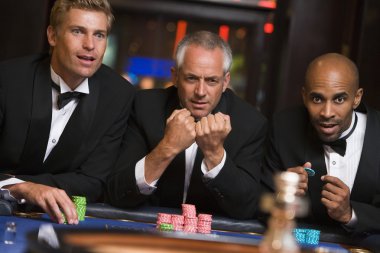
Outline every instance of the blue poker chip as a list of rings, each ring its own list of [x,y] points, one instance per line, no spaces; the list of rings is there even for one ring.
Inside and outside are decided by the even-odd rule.
[[[320,236],[320,232],[319,230],[311,229],[303,229],[297,228],[293,230],[293,233],[297,242],[301,244],[316,245],[318,245]]]
[[[313,169],[306,167],[303,168],[306,170],[306,171],[309,177],[310,176],[314,176],[315,175],[315,171]]]

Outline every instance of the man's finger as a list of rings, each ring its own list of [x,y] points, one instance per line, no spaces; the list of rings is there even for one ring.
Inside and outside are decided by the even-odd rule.
[[[340,188],[345,188],[346,186],[339,178],[327,175],[325,175],[321,177],[322,178],[320,179],[326,183],[330,183]]]
[[[185,108],[181,108],[183,109],[178,109],[174,110],[167,120],[167,122],[168,122],[174,119],[174,117],[181,113],[186,113],[190,115],[190,112]]]
[[[50,197],[45,200],[47,204],[46,205],[47,208],[52,214],[60,224],[64,223],[64,218],[62,217],[62,213],[54,197]]]
[[[61,209],[65,215],[69,224],[77,224],[78,222],[78,218],[75,206],[71,200],[64,191],[59,192],[60,196],[57,197],[57,201]]]

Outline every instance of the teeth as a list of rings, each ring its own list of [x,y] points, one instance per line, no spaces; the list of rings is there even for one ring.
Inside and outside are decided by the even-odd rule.
[[[93,57],[81,56],[79,56],[80,59],[91,60],[93,60]]]

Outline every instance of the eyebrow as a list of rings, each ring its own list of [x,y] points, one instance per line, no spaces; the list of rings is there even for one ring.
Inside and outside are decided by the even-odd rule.
[[[347,97],[348,95],[348,93],[346,92],[340,92],[342,93],[338,93],[334,95],[334,98],[341,97]]]
[[[190,76],[198,78],[202,78],[201,77],[195,74],[191,73],[183,73],[183,75],[187,77]],[[204,79],[210,79],[221,78],[221,76],[213,75],[211,76],[205,76]]]
[[[77,25],[72,25],[68,27],[71,29],[76,28],[81,30],[88,31],[89,29],[83,26]],[[95,33],[100,33],[98,32],[103,33],[107,33],[107,30],[98,29],[93,32]]]
[[[341,93],[337,93],[333,95],[333,98],[341,97],[343,96],[347,97],[349,94],[346,92],[339,92]],[[324,97],[321,93],[315,92],[311,92],[309,95],[309,96],[320,97],[324,98]]]

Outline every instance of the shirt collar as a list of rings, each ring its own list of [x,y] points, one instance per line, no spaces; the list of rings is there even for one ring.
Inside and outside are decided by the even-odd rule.
[[[353,111],[352,114],[350,126],[348,129],[343,132],[339,138],[339,139],[345,137],[349,132],[350,134],[350,132],[354,125],[355,117],[355,111]]]
[[[60,87],[61,94],[73,91],[58,74],[54,71],[52,67],[50,65],[51,73],[51,77],[52,81]],[[91,93],[89,91],[88,78],[85,78],[77,87],[74,91],[75,91],[87,94]]]

